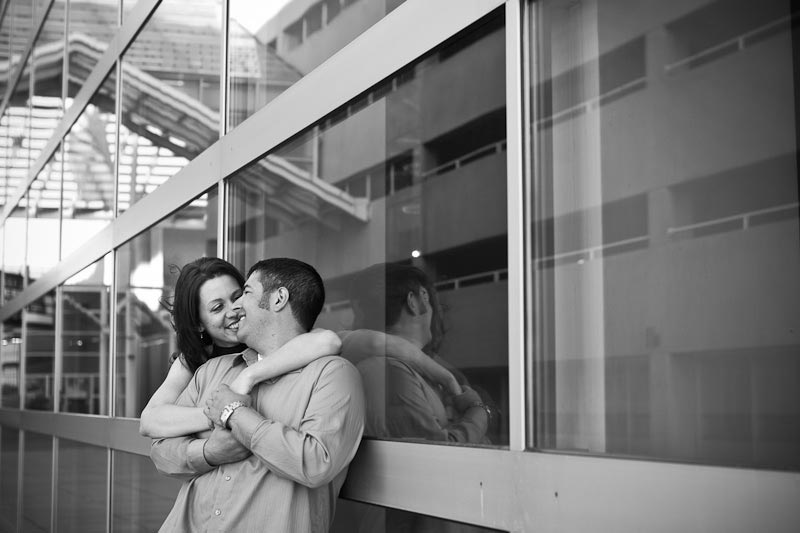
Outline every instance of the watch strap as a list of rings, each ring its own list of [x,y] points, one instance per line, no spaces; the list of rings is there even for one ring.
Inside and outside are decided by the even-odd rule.
[[[223,428],[230,429],[228,422],[230,417],[237,408],[245,406],[244,402],[238,400],[230,403],[225,406],[222,410],[220,416],[220,423]]]

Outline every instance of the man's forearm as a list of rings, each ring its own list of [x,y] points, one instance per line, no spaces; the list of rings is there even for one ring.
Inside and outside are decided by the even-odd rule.
[[[176,437],[152,440],[150,457],[159,472],[163,474],[181,479],[188,479],[206,473],[214,468],[204,459],[203,448],[207,439],[198,439],[190,437]]]

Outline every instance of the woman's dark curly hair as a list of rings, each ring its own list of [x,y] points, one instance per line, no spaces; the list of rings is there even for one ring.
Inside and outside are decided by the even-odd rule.
[[[177,336],[177,345],[180,352],[180,358],[184,365],[193,373],[207,360],[207,348],[212,342],[211,338],[206,334],[202,339],[199,330],[202,325],[199,315],[199,294],[201,286],[207,281],[224,275],[228,275],[234,278],[240,287],[244,286],[245,280],[239,270],[227,261],[218,258],[202,257],[185,265],[180,271],[172,303],[162,302],[172,316],[172,324]]]

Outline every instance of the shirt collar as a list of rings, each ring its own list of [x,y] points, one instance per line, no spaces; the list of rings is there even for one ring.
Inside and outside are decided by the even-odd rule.
[[[238,356],[234,359],[233,364],[235,366],[244,363],[248,366],[252,365],[258,361],[258,355],[257,351],[251,348],[247,348]]]

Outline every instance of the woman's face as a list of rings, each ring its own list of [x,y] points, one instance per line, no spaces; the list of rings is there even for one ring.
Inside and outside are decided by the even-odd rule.
[[[210,336],[214,343],[221,347],[229,347],[238,344],[237,333],[239,317],[233,309],[233,302],[241,296],[242,290],[235,278],[228,275],[222,275],[209,280],[202,284],[199,291],[199,318],[204,332]]]

